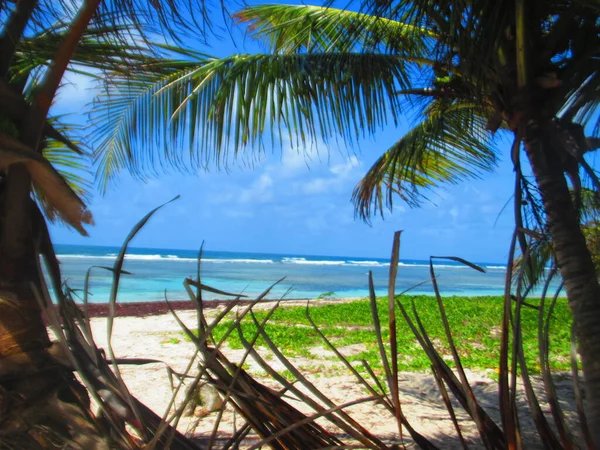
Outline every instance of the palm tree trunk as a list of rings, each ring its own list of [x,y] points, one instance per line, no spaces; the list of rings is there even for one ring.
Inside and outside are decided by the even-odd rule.
[[[556,139],[556,125],[549,121],[527,125],[525,137],[525,147],[544,205],[557,263],[563,280],[569,303],[573,316],[586,385],[586,395],[587,399],[586,416],[597,448],[600,448],[600,288],[590,253],[587,246],[564,174],[560,152],[565,150]]]
[[[107,449],[104,439],[100,438],[89,416],[89,399],[81,386],[75,379],[70,368],[63,365],[53,356],[54,352],[43,318],[40,299],[45,298],[39,263],[39,253],[36,247],[35,225],[31,219],[30,180],[25,168],[14,165],[6,175],[0,206],[0,310],[0,448],[58,448],[61,444],[74,448]]]
[[[87,405],[89,400],[73,377],[71,369],[60,364],[50,354],[51,345],[42,316],[40,297],[45,289],[39,264],[39,256],[32,218],[30,197],[31,177],[23,164],[14,164],[3,174],[4,182],[0,198],[0,446],[7,441],[9,448],[35,448],[36,442],[44,448],[53,448],[62,444],[68,446],[72,443],[87,448],[108,448],[102,438],[95,439]],[[69,33],[57,50],[54,60],[34,94],[31,109],[20,130],[24,144],[37,152],[42,135],[42,131],[50,105],[78,41],[98,7],[100,0],[84,1],[69,28]],[[37,4],[36,0],[28,0],[19,3],[10,18],[6,33],[0,40],[0,76],[4,77],[13,57],[16,43],[20,38]],[[89,439],[83,438],[87,432],[91,435]]]
[[[89,400],[69,369],[61,365],[51,355],[51,346],[37,301],[32,282],[8,282],[2,278],[0,286],[0,448],[36,449],[41,448],[54,449],[66,445],[70,448],[109,449],[89,419]]]

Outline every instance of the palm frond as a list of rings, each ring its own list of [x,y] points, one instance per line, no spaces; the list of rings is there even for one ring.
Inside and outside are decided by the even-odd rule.
[[[69,187],[75,194],[86,202],[90,201],[93,184],[92,181],[92,174],[90,168],[90,156],[85,154],[77,154],[60,142],[52,140],[47,140],[43,150],[43,155],[48,161],[57,171]],[[36,198],[40,204],[42,210],[47,218],[52,221],[61,217],[60,212],[56,210],[52,203],[48,201],[44,195],[43,190],[34,185],[34,192]],[[59,131],[63,132],[65,127],[56,127]]]
[[[376,212],[383,213],[384,204],[391,209],[394,195],[398,195],[411,206],[417,206],[424,197],[423,190],[428,191],[442,183],[454,183],[467,178],[476,178],[484,171],[491,171],[496,166],[496,151],[489,133],[486,129],[486,111],[469,104],[459,104],[444,108],[432,108],[430,113],[423,121],[413,128],[379,158],[352,192],[357,214],[366,220]]]
[[[539,201],[539,192],[531,192],[532,188],[528,181],[524,180],[523,212],[524,226],[528,229],[531,236],[535,236],[528,247],[527,258],[527,264],[523,264],[523,255],[519,255],[513,268],[513,275],[515,279],[519,279],[521,272],[526,286],[532,288],[544,282],[549,274],[549,268],[554,262],[554,255],[550,235],[547,229],[543,208]],[[580,200],[573,200],[581,203],[580,211],[581,225],[592,253],[595,263],[598,258],[594,255],[595,247],[591,242],[598,233],[598,220],[600,216],[600,202],[597,194],[593,189],[582,188],[579,194],[571,190],[572,196],[580,195]]]
[[[326,143],[341,136],[350,146],[358,138],[398,119],[399,105],[393,91],[406,87],[408,80],[406,61],[397,56],[361,53],[335,54],[238,55],[220,59],[207,57],[196,61],[194,67],[189,63],[181,63],[173,70],[165,69],[162,75],[148,75],[135,80],[126,80],[109,86],[95,107],[94,120],[98,127],[92,141],[98,143],[95,152],[98,163],[100,185],[104,186],[119,170],[126,167],[135,175],[141,177],[150,171],[168,166],[182,168],[205,165],[213,161],[218,165],[225,165],[229,158],[238,156],[244,148],[261,149],[265,143],[280,147],[285,135],[296,147],[322,138]]]
[[[425,54],[427,50],[426,38],[434,35],[428,30],[381,17],[377,17],[352,11],[317,6],[272,4],[249,7],[235,14],[239,22],[248,22],[255,37],[270,42],[271,50],[276,53],[284,53],[308,51],[313,52],[356,52],[360,51],[373,52],[378,50],[391,54],[410,55],[414,57]]]
[[[562,120],[578,122],[584,126],[588,124],[593,125],[592,130],[593,135],[600,136],[600,119],[597,113],[600,103],[600,77],[598,73],[600,69],[600,51],[595,59],[591,57],[571,68],[573,72],[573,82],[568,85],[574,87],[566,93],[559,114]],[[586,79],[579,79],[585,75]]]
[[[498,47],[502,45],[506,37],[507,30],[511,30],[514,17],[514,2],[503,0],[491,2],[485,0],[470,2],[459,0],[416,0],[409,2],[399,0],[383,3],[371,0],[367,0],[362,3],[361,12],[376,16],[381,16],[420,28],[426,28],[436,32],[437,38],[432,50],[438,63],[459,62],[462,71],[472,79],[473,84],[483,87],[493,74],[494,63],[498,60]]]
[[[515,260],[512,270],[514,279],[516,284],[518,280],[522,280],[525,288],[532,289],[544,283],[547,279],[547,275],[551,274],[550,267],[554,264],[553,249],[548,235],[544,234],[541,239],[531,242],[528,248],[526,262],[523,255],[519,255]]]
[[[597,193],[592,189],[582,188],[580,193],[581,197],[581,219],[583,224],[590,222],[596,222],[600,221],[600,200]]]
[[[39,190],[46,203],[50,205],[51,211],[56,212],[64,222],[76,229],[83,235],[88,235],[83,224],[93,224],[92,214],[87,210],[86,206],[61,175],[49,162],[46,158],[6,133],[0,131],[0,169],[5,170],[15,164],[22,164],[29,173],[35,188]]]
[[[108,27],[87,27],[78,43],[69,67],[68,71],[104,80],[108,76],[118,75],[124,77],[128,76],[132,77],[142,72],[153,71],[152,67],[161,62],[163,57],[175,54],[179,57],[189,57],[195,54],[176,47],[156,44],[151,48],[147,46],[121,42],[117,37],[115,29]],[[23,39],[18,42],[14,60],[10,67],[11,79],[13,83],[26,80],[32,72],[49,66],[55,56],[56,48],[64,39],[69,29],[64,23],[55,23],[40,33]]]
[[[133,38],[140,42],[151,42],[156,40],[157,36],[165,36],[177,43],[181,43],[190,39],[204,39],[207,33],[213,29],[209,15],[210,2],[203,0],[163,0],[159,2],[152,0],[109,0],[101,2],[92,24],[94,26],[104,26],[118,29],[118,38],[123,42],[131,42]],[[39,0],[28,28],[33,32],[45,29],[48,25],[58,21],[71,22],[78,12],[80,3],[69,0]],[[220,1],[215,4],[220,8],[224,6]]]
[[[76,194],[84,198],[89,199],[91,195],[92,181],[91,183],[90,155],[86,154],[73,154],[72,150],[68,148],[60,142],[52,140],[48,140],[43,150],[43,155],[57,170]]]

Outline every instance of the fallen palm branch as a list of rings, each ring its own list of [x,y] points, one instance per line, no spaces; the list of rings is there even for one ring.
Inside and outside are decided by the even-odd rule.
[[[125,363],[138,365],[157,361],[144,359],[140,360],[121,360],[114,355],[111,344],[111,338],[118,287],[121,274],[126,273],[122,268],[124,258],[129,242],[159,208],[152,211],[137,224],[127,238],[111,270],[113,274],[113,287],[110,300],[110,314],[107,321],[107,337],[109,357],[95,345],[86,308],[90,270],[86,277],[83,311],[79,309],[69,291],[65,294],[55,287],[60,285],[60,274],[57,264],[49,263],[49,274],[57,296],[59,307],[58,312],[52,305],[46,289],[39,294],[39,299],[51,328],[57,338],[56,347],[60,349],[60,362],[66,369],[77,373],[88,392],[77,395],[78,405],[84,415],[81,420],[82,434],[98,435],[97,442],[83,447],[90,448],[108,448],[104,445],[126,449],[137,449],[146,448],[146,443],[152,441],[160,443],[160,448],[191,450],[199,448],[194,442],[169,425],[159,416],[136,399],[128,390],[120,375],[119,365]],[[93,413],[87,394],[93,399],[98,409],[97,413]],[[77,389],[77,384],[74,380],[72,389]],[[170,374],[176,373],[170,370]]]

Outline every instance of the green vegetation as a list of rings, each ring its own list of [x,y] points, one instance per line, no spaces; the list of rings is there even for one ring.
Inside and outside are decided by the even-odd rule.
[[[482,297],[450,297],[444,299],[448,319],[456,345],[465,367],[475,370],[488,369],[497,369],[500,355],[501,334],[500,329],[503,311],[503,297],[486,296]],[[369,303],[366,299],[351,302],[310,307],[310,315],[323,333],[338,349],[349,345],[362,345],[365,349],[347,358],[359,364],[364,359],[375,369],[382,369],[381,357],[378,352]],[[327,347],[307,320],[305,307],[284,305],[273,314],[265,327],[265,331],[276,346],[287,356],[314,357],[311,349]],[[570,330],[572,318],[566,299],[559,299],[556,304],[550,330],[550,364],[552,370],[570,370]],[[435,297],[426,296],[405,296],[400,300],[408,312],[414,303],[423,324],[442,355],[450,355]],[[399,317],[398,326],[399,370],[406,371],[429,370],[431,363],[419,345],[405,322]],[[532,373],[540,373],[537,338],[538,322],[538,309],[524,307],[521,312],[524,351],[528,365]],[[377,299],[384,341],[389,339],[387,297]],[[250,342],[258,331],[252,318],[246,317],[240,325],[246,339]],[[214,336],[218,341],[233,324],[232,318],[223,321],[214,329]],[[234,332],[227,339],[228,347],[243,348],[239,334]],[[267,311],[257,311],[255,317],[259,323],[266,317]],[[260,336],[256,343],[257,347],[268,346]],[[527,301],[534,306],[538,303],[537,299]],[[448,363],[451,367],[454,363],[448,358]],[[320,356],[315,356],[316,364]]]
[[[600,229],[599,222],[596,220],[588,222],[584,225],[583,230],[586,240],[589,249],[590,249],[593,262],[597,273],[600,274]]]

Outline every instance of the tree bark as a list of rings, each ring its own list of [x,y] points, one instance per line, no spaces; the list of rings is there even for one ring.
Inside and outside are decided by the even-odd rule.
[[[543,122],[539,121],[528,124],[525,135],[525,150],[529,159],[543,202],[552,239],[556,261],[562,277],[573,317],[584,374],[587,404],[586,414],[596,447],[600,449],[600,286],[597,279],[592,259],[585,240],[562,167],[560,151],[566,151],[558,147],[565,144],[557,139],[556,126],[550,119]]]
[[[0,448],[36,449],[41,448],[72,448],[109,449],[88,416],[89,401],[81,386],[74,378],[70,369],[59,364],[48,351],[51,346],[42,317],[32,282],[8,282],[1,280],[0,288]]]
[[[47,296],[39,262],[39,239],[32,218],[29,175],[23,166],[15,165],[10,168],[3,185],[0,206],[0,448],[17,448],[26,450],[30,448],[58,448],[62,445],[70,448],[109,449],[89,415],[89,399],[82,387],[73,376],[72,369],[59,363],[49,351],[52,347],[43,318],[41,305]]]

